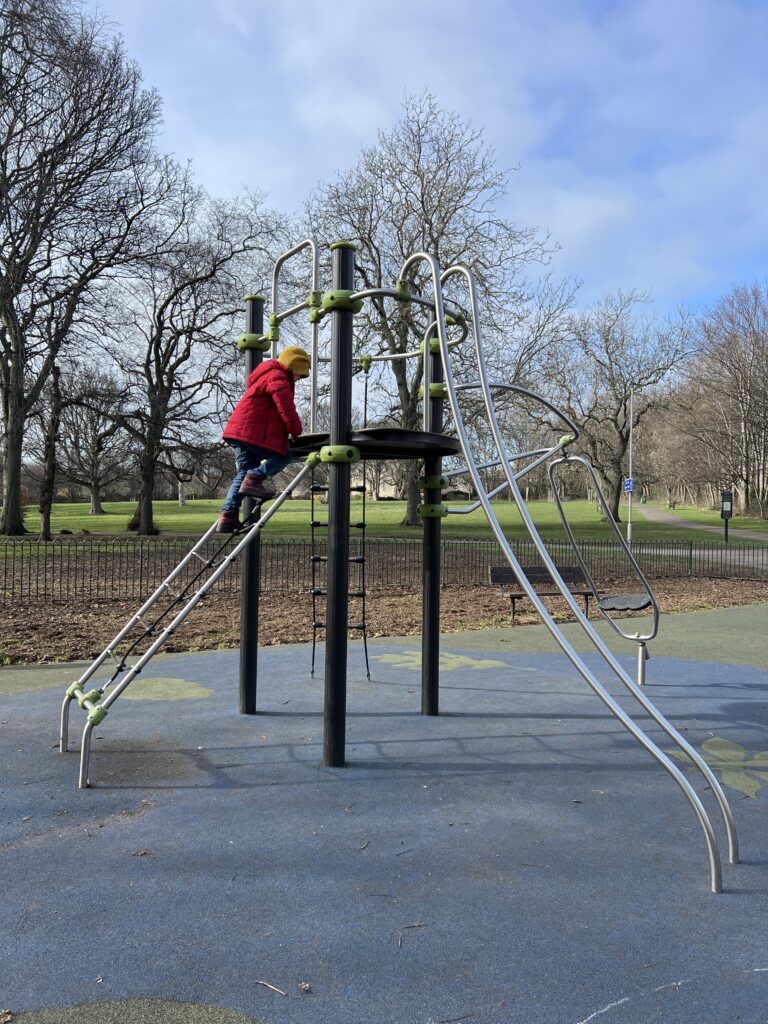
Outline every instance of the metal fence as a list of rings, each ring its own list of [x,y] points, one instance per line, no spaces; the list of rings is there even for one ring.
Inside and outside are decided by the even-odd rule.
[[[195,538],[174,537],[145,540],[68,538],[46,543],[30,539],[10,539],[0,542],[0,604],[143,599],[159,585],[195,543]],[[669,541],[636,543],[632,549],[645,573],[651,578],[696,576],[729,579],[768,579],[768,545]],[[420,588],[422,547],[419,539],[370,540],[366,547],[366,583],[371,592]],[[308,539],[261,541],[262,589],[289,592],[305,591],[310,586],[312,545]],[[442,578],[445,586],[488,584],[488,567],[505,562],[499,546],[494,540],[448,539],[442,540]],[[597,579],[626,575],[627,565],[622,549],[609,541],[586,541],[581,544],[582,555]],[[511,544],[522,565],[540,564],[532,541],[522,539]],[[566,540],[548,541],[549,550],[557,564],[573,564],[574,557]],[[216,588],[230,594],[239,590],[239,572],[232,571],[224,576]],[[221,539],[210,543],[209,556],[222,543]],[[313,553],[325,554],[324,546],[316,545]]]

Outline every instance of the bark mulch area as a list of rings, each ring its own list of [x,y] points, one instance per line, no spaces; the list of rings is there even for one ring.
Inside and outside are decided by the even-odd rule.
[[[135,604],[100,601],[75,604],[62,603],[0,608],[0,665],[28,664],[91,659],[99,654],[137,609]],[[663,614],[768,602],[768,582],[686,578],[654,580],[652,586]],[[204,600],[162,649],[173,652],[225,649],[239,647],[239,597],[214,594]],[[510,601],[490,586],[446,588],[441,595],[441,628],[442,632],[510,626]],[[307,594],[275,592],[261,594],[260,643],[264,645],[311,641],[311,601]],[[366,601],[369,637],[415,635],[421,633],[421,593],[415,592],[396,594],[371,594]],[[539,620],[525,600],[518,602],[515,629]],[[570,616],[561,599],[545,599],[557,621],[568,621]],[[358,621],[359,613],[353,600],[350,604],[350,621]],[[619,584],[614,592],[623,592]]]

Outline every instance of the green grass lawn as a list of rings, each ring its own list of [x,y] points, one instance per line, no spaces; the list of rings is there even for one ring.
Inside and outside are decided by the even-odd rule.
[[[56,504],[52,516],[52,530],[55,534],[67,529],[79,537],[86,531],[92,535],[129,536],[126,526],[135,509],[134,502],[105,504],[105,515],[96,517],[88,515],[88,504]],[[155,503],[155,523],[162,534],[198,535],[205,531],[218,515],[220,501],[195,500],[182,507],[176,501],[159,501]],[[404,502],[374,502],[369,499],[366,503],[366,518],[369,525],[369,537],[420,537],[421,528],[403,528]],[[309,537],[310,504],[308,500],[289,500],[265,528],[265,537]],[[609,526],[601,521],[593,505],[584,501],[567,501],[564,506],[577,537],[593,540],[610,540],[613,534]],[[441,521],[444,537],[491,538],[492,533],[481,511],[468,515],[449,516]],[[697,535],[689,529],[645,522],[636,509],[633,518],[633,537],[635,541],[696,539]],[[549,539],[563,535],[555,503],[539,501],[529,503],[530,512],[540,532]],[[514,504],[506,501],[496,501],[493,505],[509,539],[525,536],[525,532]],[[716,513],[693,509],[675,509],[681,517],[708,524],[721,522]],[[29,507],[26,518],[27,529],[34,533],[39,530],[39,518],[35,508]],[[352,502],[351,518],[354,522],[360,518],[361,501],[357,499]],[[324,517],[326,506],[316,503],[317,516]],[[698,534],[700,540],[712,541],[712,535]],[[450,507],[467,507],[466,503],[448,503]],[[751,520],[752,528],[759,527],[761,520]],[[768,542],[768,528],[764,522],[762,526]],[[621,523],[621,531],[626,535],[626,523]],[[622,515],[626,517],[626,506],[622,506]],[[735,533],[735,521],[730,523]]]

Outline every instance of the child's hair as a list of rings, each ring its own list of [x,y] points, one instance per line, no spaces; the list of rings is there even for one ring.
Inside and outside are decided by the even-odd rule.
[[[297,346],[288,346],[281,352],[277,358],[279,363],[291,371],[297,377],[305,377],[309,375],[311,363],[310,357],[305,350]]]

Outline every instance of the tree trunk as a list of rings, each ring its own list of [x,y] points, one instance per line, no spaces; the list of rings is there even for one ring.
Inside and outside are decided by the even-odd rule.
[[[153,502],[155,479],[155,459],[152,453],[145,449],[142,455],[140,467],[140,492],[136,510],[128,525],[128,530],[134,530],[140,535],[155,535],[159,532],[153,523]]]
[[[40,532],[42,540],[48,542],[53,539],[50,526],[52,509],[55,493],[56,471],[56,449],[61,413],[61,397],[59,384],[60,374],[59,367],[54,363],[51,374],[51,397],[50,414],[45,433],[43,460],[43,477],[41,487],[39,507],[41,518]]]
[[[406,510],[405,515],[402,521],[402,525],[411,526],[420,526],[420,519],[418,513],[418,509],[420,493],[417,482],[418,478],[414,471],[418,464],[414,462],[414,468],[408,467],[412,471],[405,477]]]
[[[138,509],[139,520],[138,529],[139,535],[154,535],[159,532],[153,523],[153,503],[155,480],[155,459],[150,453],[145,452],[142,460],[140,478],[140,489]]]
[[[90,498],[90,504],[89,515],[93,516],[105,514],[102,506],[100,485],[98,481],[92,481],[89,486]]]
[[[24,511],[21,498],[22,450],[24,431],[24,415],[21,403],[15,400],[14,394],[8,394],[3,480],[4,480],[2,517],[0,521],[0,533],[10,536],[22,535],[27,532],[24,525]]]

